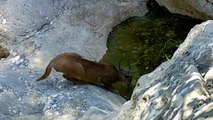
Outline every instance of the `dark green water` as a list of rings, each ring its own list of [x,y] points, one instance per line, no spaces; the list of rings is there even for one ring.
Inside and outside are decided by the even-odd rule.
[[[115,27],[111,32],[108,37],[107,45],[108,49],[107,53],[103,57],[102,61],[115,65],[117,65],[118,61],[121,60],[121,65],[123,69],[128,70],[128,63],[131,67],[131,74],[133,78],[132,82],[130,87],[126,87],[126,86],[120,83],[114,85],[119,91],[122,96],[127,99],[130,99],[131,94],[139,77],[144,74],[148,73],[152,71],[163,62],[171,58],[173,54],[177,48],[179,44],[183,42],[191,28],[195,25],[201,23],[202,21],[197,20],[182,16],[169,13],[166,9],[160,7],[156,7],[151,9],[149,13],[148,13],[143,17],[136,17],[130,18],[121,23]]]

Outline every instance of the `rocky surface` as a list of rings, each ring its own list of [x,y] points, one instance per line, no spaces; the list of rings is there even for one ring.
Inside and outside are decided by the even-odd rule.
[[[191,30],[186,39],[179,47],[171,59],[163,63],[152,72],[141,77],[139,80],[130,100],[126,102],[118,116],[117,115],[116,120],[122,120],[126,119],[131,120],[160,120],[158,119],[170,120],[177,119],[175,120],[204,119],[213,119],[213,106],[212,83],[213,76],[211,75],[206,74],[205,79],[203,78],[205,74],[210,68],[210,72],[213,64],[213,21],[210,20],[196,26]],[[209,81],[208,83],[205,81]]]
[[[30,120],[47,119],[56,120],[61,119],[66,120],[87,119],[107,119],[111,120],[115,116],[116,116],[121,106],[126,101],[122,98],[102,88],[91,85],[74,85],[62,78],[60,74],[53,71],[51,75],[46,81],[36,82],[35,81],[44,70],[48,62],[59,53],[69,51],[78,53],[88,59],[95,60],[99,60],[106,51],[106,40],[107,36],[114,26],[129,17],[134,16],[143,16],[147,10],[145,6],[146,1],[136,0],[94,0],[90,1],[80,0],[21,0],[14,2],[14,0],[2,0],[0,3],[0,45],[9,50],[10,56],[6,59],[0,60],[0,119],[3,120]]]
[[[170,12],[175,13],[176,13],[189,16],[194,18],[206,20],[208,19],[212,19],[213,17],[213,1],[211,0],[199,0],[195,1],[189,0],[156,0],[161,6],[165,6]]]

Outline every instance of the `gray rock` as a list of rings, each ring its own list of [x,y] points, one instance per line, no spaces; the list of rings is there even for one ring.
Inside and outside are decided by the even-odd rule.
[[[206,20],[211,19],[213,18],[213,1],[211,0],[198,0],[194,1],[188,0],[156,0],[161,6],[165,6],[170,12],[175,13],[176,13],[189,16],[194,18]]]
[[[213,96],[208,87],[206,87],[206,82],[202,76],[211,68],[213,64],[212,49],[213,41],[212,42],[213,34],[213,21],[209,20],[199,25],[197,25],[191,30],[186,39],[179,47],[171,59],[163,63],[152,72],[148,74],[144,75],[139,79],[136,87],[130,100],[124,104],[120,113],[116,118],[116,120],[122,120],[126,119],[130,120],[157,120],[161,119],[170,120],[176,119],[180,120],[199,119],[213,119],[213,111],[212,100]],[[205,77],[206,80],[210,77]]]
[[[63,0],[59,1],[55,0],[22,0],[15,2],[12,0],[6,0],[0,8],[0,28],[4,31],[9,34],[9,41],[16,45],[11,47],[19,54],[23,54],[36,53],[30,58],[34,59],[38,58],[43,59],[44,56],[50,58],[62,52],[67,51],[72,51],[80,53],[90,59],[97,60],[101,59],[106,50],[106,42],[107,36],[112,29],[112,27],[124,20],[130,17],[135,16],[140,16],[144,15],[147,11],[146,6],[146,1],[132,0],[119,1],[109,0],[111,1],[99,0],[88,1],[80,0]],[[29,61],[33,62],[36,60],[31,60]]]
[[[112,116],[112,115],[117,113],[121,106],[125,101],[124,99],[108,91],[98,87],[91,85],[74,85],[70,82],[63,80],[58,82],[49,80],[40,82],[36,82],[35,79],[29,78],[28,75],[29,75],[28,71],[23,71],[18,74],[11,72],[7,72],[4,76],[4,73],[1,73],[2,76],[0,82],[0,98],[1,96],[0,103],[0,119],[6,118],[7,119],[30,119],[28,118],[37,119],[51,119],[55,120],[60,119],[64,119],[69,116],[74,119],[78,119],[84,115],[85,113],[89,112],[91,113],[90,109],[94,107],[98,110],[92,111],[95,115],[98,111],[102,111],[106,113],[108,117]],[[93,116],[94,119],[97,116]]]
[[[93,120],[104,119],[111,119],[116,116],[122,105],[125,101],[123,98],[104,89],[93,85],[75,85],[62,78],[60,74],[54,72],[44,81],[38,82],[34,81],[41,75],[49,61],[58,54],[64,52],[75,52],[80,54],[84,57],[93,60],[99,60],[106,51],[106,39],[113,26],[130,17],[135,16],[143,16],[147,11],[146,6],[146,1],[136,0],[115,1],[113,0],[94,0],[90,1],[80,0],[21,0],[14,2],[14,0],[0,0],[0,43],[6,45],[11,54],[8,58],[1,60],[0,68],[0,120],[38,120],[42,119],[49,120],[66,120],[89,119]]]

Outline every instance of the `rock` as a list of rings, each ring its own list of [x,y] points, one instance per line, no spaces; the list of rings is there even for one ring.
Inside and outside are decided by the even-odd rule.
[[[0,61],[0,119],[5,120],[17,119],[26,120],[30,119],[35,120],[43,119],[48,120],[60,120],[58,119],[68,120],[87,119],[96,120],[104,118],[110,120],[117,115],[122,105],[125,101],[123,98],[104,89],[93,85],[75,85],[62,78],[60,74],[53,71],[51,75],[46,80],[39,82],[34,81],[41,75],[49,61],[58,54],[64,52],[76,52],[88,59],[95,60],[99,60],[106,51],[106,40],[109,33],[115,25],[128,18],[134,16],[143,16],[147,11],[146,6],[146,1],[136,0],[119,1],[109,0],[94,0],[90,1],[80,0],[59,0],[20,0],[16,2],[12,0],[4,0],[0,2],[0,43],[6,44],[11,54],[9,57]]]
[[[156,0],[157,3],[159,3],[159,5],[164,6],[171,12],[189,16],[195,18],[205,20],[212,19],[213,17],[213,1],[211,0],[193,1],[187,0]]]
[[[33,56],[31,56],[32,60],[30,60],[32,66],[33,67],[40,66],[37,60],[37,58],[47,61],[43,62],[44,63],[51,59],[44,59],[53,57],[62,52],[67,51],[71,51],[79,53],[88,58],[94,60],[100,60],[106,50],[106,42],[107,36],[112,29],[112,27],[124,20],[130,17],[135,16],[140,16],[144,15],[147,11],[146,6],[146,1],[135,0],[121,1],[114,1],[112,0],[108,1],[100,0],[86,1],[72,0],[74,1],[66,0],[57,1],[55,0],[22,0],[15,2],[12,0],[8,0],[2,3],[3,4],[0,10],[0,21],[6,20],[7,22],[4,24],[0,23],[0,27],[7,32],[10,36],[10,42],[16,45],[10,47],[15,49],[17,53],[22,54],[28,54],[34,52]],[[20,47],[17,46],[18,43]],[[35,66],[32,64],[36,64]]]
[[[15,56],[15,57],[11,59],[11,63],[15,63],[19,61],[20,60],[20,56]]]
[[[167,120],[176,119],[186,120],[191,119],[212,119],[213,111],[212,101],[213,96],[209,90],[211,90],[207,87],[202,74],[204,74],[211,68],[213,63],[213,59],[212,55],[213,47],[212,48],[213,42],[212,40],[213,36],[213,21],[209,20],[199,25],[197,25],[191,30],[186,39],[179,47],[171,59],[163,63],[152,72],[148,74],[144,75],[139,79],[136,87],[130,100],[124,104],[121,111],[116,118],[116,120],[122,120],[126,119],[137,120],[165,119]]]
[[[5,29],[4,31],[4,29],[0,27],[0,43],[7,43],[10,39],[9,35],[6,31]],[[1,27],[1,22],[0,25]]]
[[[5,75],[2,73],[5,76],[0,78],[0,95],[1,99],[0,100],[0,119],[6,118],[7,119],[25,119],[29,118],[38,119],[51,119],[55,120],[60,119],[66,120],[66,116],[70,116],[74,119],[85,118],[84,116],[89,116],[88,113],[92,114],[94,115],[89,117],[92,119],[97,118],[96,114],[100,116],[99,111],[106,113],[102,116],[105,117],[111,118],[117,114],[125,100],[119,96],[112,93],[99,87],[91,85],[74,85],[68,81],[64,80],[57,83],[50,80],[47,81],[37,82],[32,78],[28,78],[29,72],[27,71],[23,71],[18,73],[18,74],[11,71],[8,71]],[[23,76],[20,77],[19,74]]]

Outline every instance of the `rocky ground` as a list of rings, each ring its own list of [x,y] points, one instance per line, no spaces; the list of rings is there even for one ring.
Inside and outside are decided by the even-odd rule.
[[[0,120],[36,120],[41,119],[50,120],[78,120],[76,119],[87,120],[113,119],[122,120],[137,120],[164,119],[168,120],[175,119],[213,119],[212,95],[213,78],[212,74],[213,56],[212,48],[213,42],[213,21],[210,20],[194,27],[190,32],[185,40],[174,54],[173,58],[163,63],[152,72],[141,77],[138,82],[130,100],[126,102],[123,98],[106,90],[96,86],[90,85],[76,85],[62,78],[61,74],[53,71],[51,75],[47,80],[38,82],[35,81],[42,73],[50,60],[58,54],[63,52],[70,51],[78,53],[84,57],[91,60],[100,60],[103,55],[106,51],[106,42],[107,36],[114,26],[127,18],[134,16],[143,16],[147,11],[146,6],[146,0],[95,0],[91,1],[79,0],[19,0],[15,2],[12,0],[0,0],[0,56],[7,57],[0,60]],[[192,3],[184,1],[178,1],[180,7],[184,7],[188,15],[198,18],[208,19],[211,15],[211,1],[201,1],[206,4]],[[160,4],[170,8],[165,4],[169,1],[157,0]],[[196,7],[188,11],[188,4]],[[204,8],[204,12],[199,8]]]

